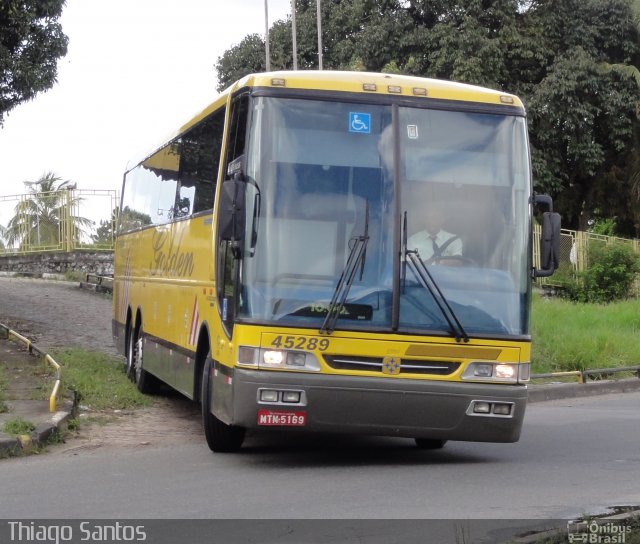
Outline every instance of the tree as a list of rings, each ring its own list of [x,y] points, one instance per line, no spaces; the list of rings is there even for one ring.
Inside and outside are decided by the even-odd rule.
[[[216,68],[218,79],[218,90],[220,91],[236,80],[250,73],[264,71],[266,66],[265,51],[265,43],[261,36],[257,34],[252,34],[245,37],[238,45],[234,46],[216,61]]]
[[[18,246],[20,250],[33,249],[57,249],[67,237],[63,231],[67,227],[73,241],[78,242],[83,228],[92,226],[93,222],[88,219],[73,215],[73,211],[81,200],[73,195],[74,186],[68,181],[63,181],[53,173],[49,172],[33,183],[28,181],[24,183],[29,189],[29,198],[20,201],[16,207],[14,217],[10,219],[5,230],[5,239],[8,246]]]
[[[638,54],[638,31],[629,0],[566,0],[562,2],[539,0],[528,14],[528,24],[539,31],[545,47],[539,77],[523,86],[528,104],[535,180],[540,191],[555,195],[565,225],[585,231],[591,218],[599,214],[628,216],[633,206],[630,197],[628,177],[622,174],[634,151],[634,126],[637,122],[636,105],[640,99],[639,88],[633,77],[620,71],[604,68],[609,63],[631,63]]]
[[[322,0],[324,63],[328,69],[357,69],[412,74],[482,85],[521,95],[528,109],[535,191],[551,193],[567,227],[585,229],[591,218],[614,215],[640,233],[640,127],[636,111],[640,112],[640,86],[637,68],[640,64],[640,31],[634,8],[640,13],[640,0]],[[317,68],[316,5],[314,0],[296,0],[300,68]],[[292,68],[290,20],[275,22],[270,33],[273,68]],[[264,44],[257,34],[262,48],[257,56],[248,54],[248,41],[225,52],[218,60],[219,68],[233,58],[236,76],[264,69]],[[218,70],[222,88],[228,84],[231,72]]]
[[[114,226],[117,219],[117,208],[112,211],[111,219],[100,220],[99,225],[96,230],[95,234],[90,235],[93,243],[98,246],[105,246],[110,247],[113,245],[115,237],[115,231]]]
[[[137,229],[152,224],[152,220],[149,215],[132,209],[127,205],[120,213],[120,220],[119,220],[121,228],[124,231]]]
[[[57,72],[57,60],[66,54],[68,41],[58,21],[66,0],[3,0],[0,4],[0,126],[2,126],[5,114],[19,104],[35,97],[37,93],[47,90],[56,82]]]
[[[323,68],[338,70],[355,69],[381,71],[388,64],[396,60],[396,52],[405,46],[405,34],[411,31],[411,21],[399,0],[324,0],[321,5],[323,25]],[[218,77],[218,90],[222,90],[232,82],[249,73],[265,71],[265,49],[263,37],[254,34],[248,36],[217,59],[215,66]],[[298,65],[299,69],[318,69],[317,35],[317,10],[315,0],[296,0],[296,21]],[[289,16],[286,21],[276,21],[270,29],[271,64],[272,70],[292,69],[293,61],[291,20]]]

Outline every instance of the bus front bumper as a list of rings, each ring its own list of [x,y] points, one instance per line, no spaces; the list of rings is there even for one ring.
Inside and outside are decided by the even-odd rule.
[[[233,377],[230,412],[226,421],[245,428],[287,428],[311,431],[485,442],[516,442],[519,438],[524,416],[528,393],[525,385],[512,385],[416,380],[401,378],[378,378],[246,370],[236,368]]]

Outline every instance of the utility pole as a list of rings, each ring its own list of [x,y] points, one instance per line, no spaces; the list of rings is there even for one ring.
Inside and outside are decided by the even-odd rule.
[[[265,44],[266,66],[266,71],[269,72],[270,70],[270,50],[269,35],[268,12],[268,0],[264,0],[265,10]]]
[[[298,69],[297,64],[297,52],[296,29],[296,15],[295,0],[291,0],[292,18],[292,31],[293,53],[293,70],[295,71]]]
[[[319,70],[323,70],[323,63],[322,40],[322,34],[321,11],[321,0],[317,0],[317,22],[318,44],[318,54]]]

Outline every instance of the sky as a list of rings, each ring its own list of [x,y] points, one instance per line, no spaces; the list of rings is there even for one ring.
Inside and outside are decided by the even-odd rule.
[[[23,181],[35,181],[48,171],[77,184],[78,189],[107,189],[120,190],[124,171],[156,147],[182,124],[212,101],[216,94],[217,81],[214,64],[223,53],[251,33],[265,34],[265,0],[72,0],[68,0],[60,21],[69,41],[68,54],[58,61],[58,81],[53,88],[10,111],[0,132],[0,197],[27,192]],[[269,25],[289,15],[291,0],[268,0]]]

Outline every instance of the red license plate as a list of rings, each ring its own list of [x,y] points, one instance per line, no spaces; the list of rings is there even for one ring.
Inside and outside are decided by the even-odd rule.
[[[258,411],[258,425],[265,426],[305,426],[307,419],[307,413],[300,411],[293,412],[262,409]]]

